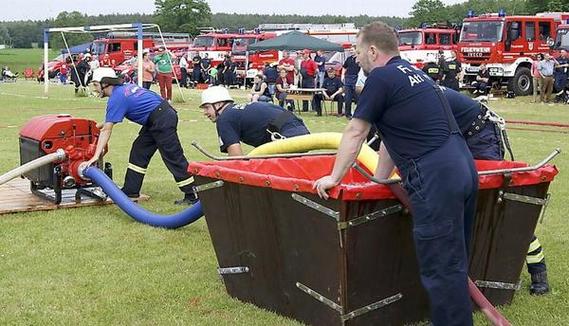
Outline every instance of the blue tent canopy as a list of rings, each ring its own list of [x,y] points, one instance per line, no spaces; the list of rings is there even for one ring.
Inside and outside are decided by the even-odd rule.
[[[87,42],[89,43],[85,43],[68,48],[72,55],[73,54],[77,54],[86,52],[87,49],[91,47],[92,42]],[[61,53],[64,54],[68,53],[67,52],[67,49],[61,49]]]

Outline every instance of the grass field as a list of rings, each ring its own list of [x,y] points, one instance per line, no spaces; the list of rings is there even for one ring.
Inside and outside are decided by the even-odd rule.
[[[2,49],[0,52],[0,66],[3,67],[7,65],[14,73],[18,72],[22,76],[25,68],[30,67],[36,72],[43,63],[43,50],[39,49]],[[59,54],[58,51],[50,50],[49,53],[49,58],[50,60],[54,58]]]
[[[0,216],[0,324],[43,325],[47,324],[156,325],[300,325],[298,323],[228,297],[216,273],[217,263],[204,219],[186,227],[169,231],[138,224],[114,206],[109,206]],[[527,273],[523,272],[523,289],[518,292],[512,305],[499,308],[514,325],[569,325],[569,254],[567,248],[569,227],[566,222],[569,175],[565,172],[569,165],[569,156],[563,153],[554,161],[561,172],[549,189],[553,195],[544,223],[538,226],[537,233],[544,247],[548,264],[552,293],[538,298],[529,296],[527,289],[529,283]],[[67,113],[100,121],[104,115],[105,100],[73,97],[73,87],[52,86],[49,99],[42,98],[42,87],[36,83],[19,81],[15,84],[0,84],[0,169],[1,173],[19,165],[18,132],[20,127],[33,116],[54,113]],[[179,133],[188,160],[206,160],[190,146],[192,140],[196,140],[212,153],[219,153],[214,125],[198,111],[199,92],[191,90],[183,90],[188,102],[174,105],[179,111]],[[159,214],[171,214],[180,209],[171,203],[181,195],[159,157],[155,157],[150,165],[142,191],[152,197],[143,207]],[[563,133],[511,130],[509,134],[518,159],[533,163],[539,161],[557,147],[565,148],[569,141],[569,134]],[[491,102],[492,107],[506,118],[569,123],[569,106],[530,104],[528,97]],[[124,123],[114,129],[107,160],[113,163],[116,183],[122,184],[131,143],[140,128],[136,124]],[[347,120],[329,116],[319,118],[306,113],[303,118],[312,132],[341,131]],[[244,100],[244,91],[232,91],[239,102]],[[475,314],[476,324],[486,325],[483,315]]]

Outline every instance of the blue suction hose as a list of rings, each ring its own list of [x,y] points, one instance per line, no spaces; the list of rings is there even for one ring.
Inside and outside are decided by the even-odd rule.
[[[164,216],[151,213],[141,207],[135,203],[121,191],[111,179],[102,171],[95,167],[87,167],[82,174],[92,180],[95,184],[99,185],[108,196],[128,215],[137,221],[144,224],[169,229],[175,229],[192,223],[199,219],[203,214],[200,201],[190,207],[176,214]]]

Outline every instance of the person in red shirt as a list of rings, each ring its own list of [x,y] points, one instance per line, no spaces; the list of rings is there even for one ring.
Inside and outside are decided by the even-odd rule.
[[[67,57],[64,63],[60,66],[59,75],[59,79],[61,83],[61,84],[65,85],[67,83],[68,73],[68,68],[70,63],[71,65],[71,58],[69,57]]]
[[[294,63],[295,65],[294,59],[290,58],[288,51],[282,51],[283,59],[280,60],[278,64],[278,69],[279,71],[283,69],[287,72],[287,78],[290,80],[294,80],[294,76],[295,72]]]
[[[109,55],[110,54],[106,53],[103,58],[100,62],[100,67],[107,67],[114,68],[115,66],[115,61],[110,59]]]
[[[304,49],[302,54],[303,58],[300,67],[300,73],[302,77],[302,88],[315,88],[315,78],[318,70],[318,66],[316,62],[310,58],[310,50]],[[308,101],[303,101],[303,111],[308,111]],[[315,103],[313,99],[312,104],[313,109],[315,109]]]

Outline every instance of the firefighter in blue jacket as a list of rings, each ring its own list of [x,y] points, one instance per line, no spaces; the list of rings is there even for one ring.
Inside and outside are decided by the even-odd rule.
[[[160,151],[161,157],[168,169],[172,174],[179,188],[184,194],[184,198],[175,202],[177,204],[192,204],[198,201],[193,186],[193,178],[188,172],[188,162],[184,155],[177,133],[178,114],[168,103],[155,93],[133,84],[122,84],[112,68],[97,68],[93,75],[93,84],[96,91],[103,97],[109,97],[106,110],[105,122],[102,127],[94,156],[88,161],[88,165],[95,163],[101,155],[111,136],[114,125],[121,122],[126,118],[142,126],[138,136],[133,143],[130,154],[128,167],[123,188],[123,192],[130,197],[138,197],[149,162],[156,151]]]

